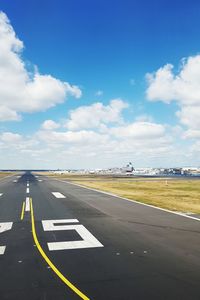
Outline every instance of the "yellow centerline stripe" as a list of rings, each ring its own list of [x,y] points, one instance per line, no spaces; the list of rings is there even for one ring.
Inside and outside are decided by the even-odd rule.
[[[68,280],[57,268],[51,261],[47,256],[41,246],[38,240],[35,227],[34,213],[33,208],[32,200],[30,197],[31,214],[32,232],[33,238],[38,250],[44,259],[51,268],[62,281],[72,290],[82,299],[87,300],[91,300],[85,295]]]
[[[22,205],[21,218],[19,219],[23,220],[24,216],[25,203],[24,201]]]

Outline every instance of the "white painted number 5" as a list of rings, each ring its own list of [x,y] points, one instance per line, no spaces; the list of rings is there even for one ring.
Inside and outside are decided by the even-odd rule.
[[[50,231],[71,230],[75,230],[80,236],[81,240],[75,241],[50,242],[48,243],[48,247],[50,251],[57,250],[78,249],[83,248],[88,248],[103,247],[103,245],[87,230],[84,226],[79,224],[75,224],[69,225],[69,223],[76,223],[80,222],[76,219],[63,219],[61,220],[43,220],[42,222],[44,231]]]

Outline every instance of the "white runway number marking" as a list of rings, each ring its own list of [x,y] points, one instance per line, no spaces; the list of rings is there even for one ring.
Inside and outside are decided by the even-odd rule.
[[[57,198],[66,198],[64,195],[59,192],[52,192],[53,195]]]
[[[5,223],[0,223],[0,233],[4,233],[3,232],[11,230],[13,223],[14,222],[3,222]],[[0,246],[0,255],[3,255],[5,252],[6,246]]]
[[[64,230],[69,231],[67,230],[73,231],[73,230],[77,232],[81,239],[81,240],[75,241],[71,241],[51,242],[47,243],[50,251],[59,250],[79,249],[84,248],[89,248],[104,247],[83,225],[79,224],[73,224],[68,225],[68,223],[76,223],[80,222],[76,219],[66,219],[64,220],[43,220],[42,223],[44,231],[57,231]]]

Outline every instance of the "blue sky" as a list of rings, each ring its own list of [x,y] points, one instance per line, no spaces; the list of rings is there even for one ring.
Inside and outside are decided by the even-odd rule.
[[[0,161],[2,168],[94,168],[120,166],[131,160],[136,167],[199,165],[200,125],[200,55],[200,5],[199,1],[133,1],[84,1],[80,0],[40,1],[7,0],[1,1],[0,68],[0,106],[0,133],[1,157],[8,157]]]

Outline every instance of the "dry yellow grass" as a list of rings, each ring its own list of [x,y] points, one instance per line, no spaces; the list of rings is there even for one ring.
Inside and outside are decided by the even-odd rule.
[[[13,172],[0,172],[0,178],[4,178],[5,177],[13,174]]]
[[[57,175],[56,178],[72,181],[78,184],[108,192],[130,199],[149,204],[174,211],[178,211],[188,213],[200,213],[200,180],[168,180],[166,186],[166,180],[161,179],[159,180],[143,180],[135,178],[113,178],[101,176],[96,177],[94,176],[66,175]]]

